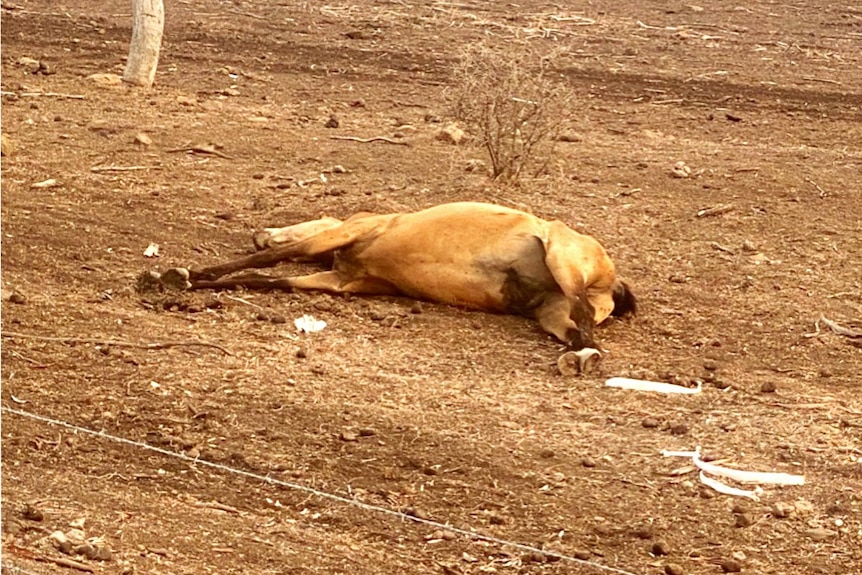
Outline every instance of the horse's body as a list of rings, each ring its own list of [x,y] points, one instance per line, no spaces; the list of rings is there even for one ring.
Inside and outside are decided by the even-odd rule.
[[[466,202],[445,204],[416,212],[380,215],[361,213],[342,221],[329,217],[282,228],[268,229],[254,236],[259,252],[224,264],[196,270],[174,269],[163,274],[164,283],[179,281],[189,288],[316,289],[339,293],[399,295],[486,311],[524,315],[536,318],[542,328],[575,350],[595,346],[592,328],[610,316],[636,311],[636,300],[627,285],[616,278],[614,264],[600,244],[590,236],[577,233],[560,221],[547,221],[527,213],[491,204]],[[272,266],[284,260],[332,262],[332,270],[297,277],[274,277],[248,273],[224,277],[237,271]]]

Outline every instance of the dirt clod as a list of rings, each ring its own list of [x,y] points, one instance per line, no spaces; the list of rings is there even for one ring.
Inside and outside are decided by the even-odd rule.
[[[745,528],[753,525],[754,521],[753,517],[748,513],[740,513],[735,515],[735,526],[738,528]]]
[[[643,428],[651,429],[658,428],[660,424],[659,420],[653,417],[647,417],[642,420],[641,424]]]
[[[22,515],[24,519],[31,521],[40,522],[44,520],[44,513],[39,509],[35,506],[31,504],[27,504],[24,509]]]
[[[719,565],[724,573],[736,573],[741,572],[743,567],[741,562],[735,559],[724,559],[719,562]]]
[[[664,567],[664,571],[666,575],[684,575],[685,573],[683,567],[677,564],[673,563],[667,563]]]
[[[8,301],[11,303],[21,305],[26,304],[28,300],[26,296],[18,292],[14,292],[9,295]]]
[[[772,381],[766,381],[761,384],[760,391],[762,393],[775,393],[777,388],[776,384]]]
[[[667,542],[662,540],[658,540],[653,543],[650,550],[651,553],[656,556],[664,556],[670,554],[670,547]]]
[[[689,426],[684,423],[677,423],[671,426],[670,431],[672,435],[685,435],[689,433]]]
[[[772,505],[771,510],[773,517],[778,518],[788,518],[796,513],[796,509],[794,505],[789,503],[783,502],[777,502]]]

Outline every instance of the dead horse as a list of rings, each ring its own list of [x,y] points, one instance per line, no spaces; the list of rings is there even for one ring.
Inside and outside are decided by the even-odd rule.
[[[160,276],[163,285],[189,289],[220,289],[242,287],[253,289],[304,289],[370,295],[398,295],[480,310],[521,315],[535,318],[543,329],[563,342],[573,351],[596,348],[593,328],[611,315],[618,316],[636,312],[636,299],[628,285],[616,278],[614,262],[595,238],[576,232],[560,221],[548,221],[518,210],[485,203],[463,202],[445,204],[412,213],[375,214],[359,213],[343,221],[329,217],[281,228],[268,228],[253,237],[258,252],[218,265],[196,269],[172,268]],[[287,260],[332,263],[332,270],[295,277],[276,277],[255,273],[226,276],[245,269],[270,267]]]

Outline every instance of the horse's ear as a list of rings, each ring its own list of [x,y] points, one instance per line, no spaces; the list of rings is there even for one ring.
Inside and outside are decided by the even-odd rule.
[[[613,289],[613,294],[614,308],[611,315],[618,317],[628,314],[636,314],[637,310],[637,299],[628,284],[622,281],[617,280],[614,284]]]

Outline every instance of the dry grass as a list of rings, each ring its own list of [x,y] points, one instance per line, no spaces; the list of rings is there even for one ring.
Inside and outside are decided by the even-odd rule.
[[[555,54],[541,54],[525,42],[515,49],[500,52],[484,42],[471,45],[463,54],[455,73],[454,88],[454,115],[474,130],[489,155],[493,178],[515,182],[526,171],[535,175],[545,172],[553,160],[555,145],[573,108],[574,96],[551,66]]]

